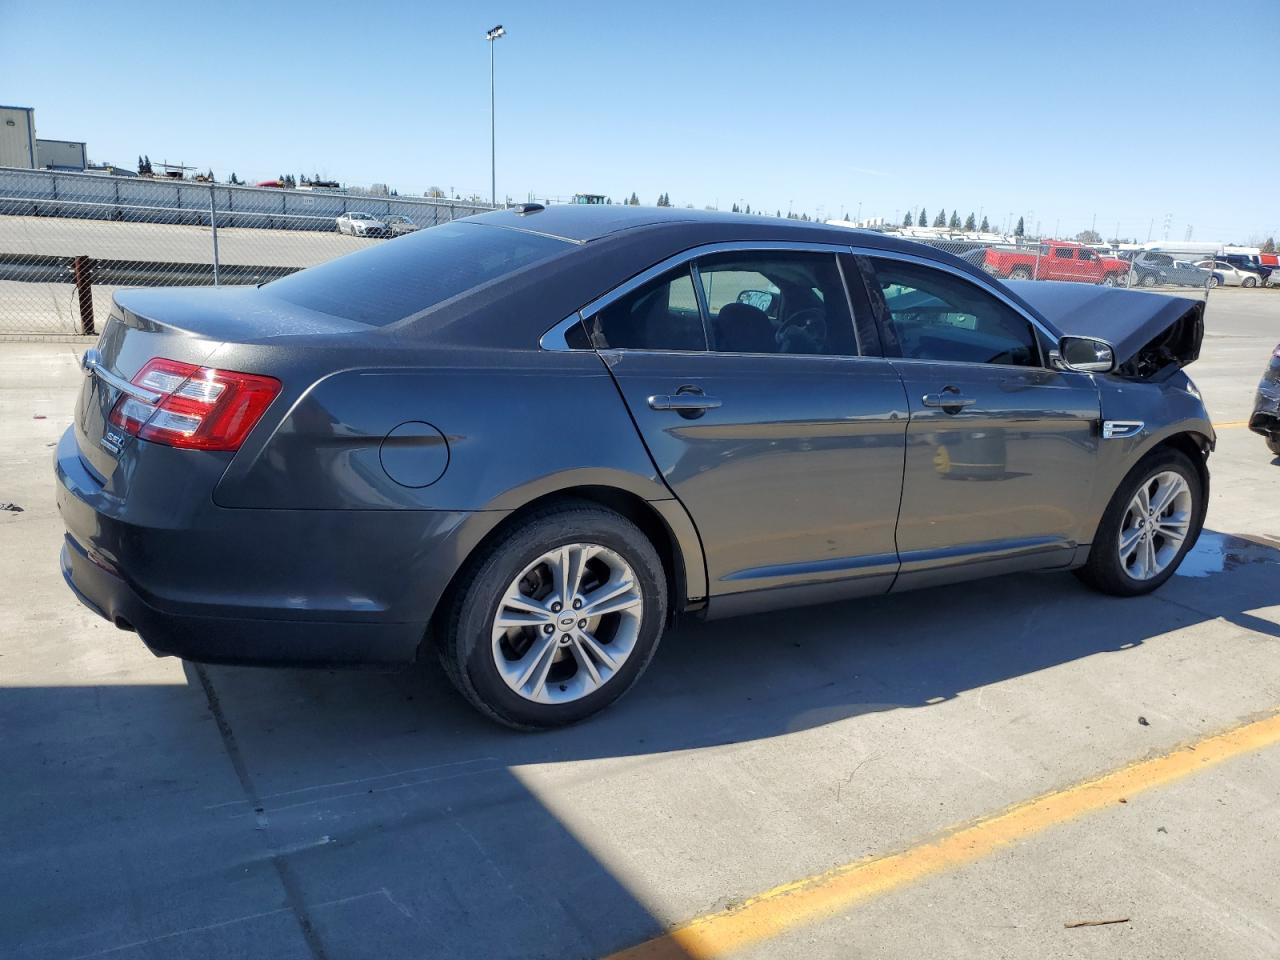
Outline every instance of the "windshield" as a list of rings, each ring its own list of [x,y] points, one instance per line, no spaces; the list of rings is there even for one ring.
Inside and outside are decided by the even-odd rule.
[[[475,287],[572,248],[567,241],[502,228],[475,224],[453,223],[415,231],[386,244],[372,247],[287,276],[264,286],[264,292],[306,308],[376,326],[387,325],[427,309]]]

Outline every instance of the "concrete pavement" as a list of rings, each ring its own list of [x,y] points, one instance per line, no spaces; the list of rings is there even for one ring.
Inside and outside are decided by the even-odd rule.
[[[1155,596],[1125,601],[1094,595],[1069,575],[1024,576],[747,619],[688,625],[668,637],[641,685],[607,714],[569,731],[522,737],[491,726],[463,705],[431,665],[399,674],[196,667],[161,659],[75,603],[56,570],[61,527],[52,500],[51,447],[70,417],[83,345],[0,343],[0,498],[24,509],[0,515],[0,766],[7,774],[0,800],[0,954],[24,958],[295,957],[595,957],[631,946],[691,918],[735,906],[762,891],[862,858],[907,849],[949,828],[1280,709],[1280,470],[1258,437],[1237,426],[1221,430],[1206,535],[1179,575]],[[1255,752],[814,923],[785,929],[742,957],[1265,957],[1280,954],[1280,901],[1271,867],[1280,853],[1280,749]],[[1280,298],[1260,291],[1214,291],[1203,358],[1191,369],[1217,422],[1244,420],[1258,376],[1280,336]],[[1064,922],[1116,915],[1129,923],[1067,930]]]

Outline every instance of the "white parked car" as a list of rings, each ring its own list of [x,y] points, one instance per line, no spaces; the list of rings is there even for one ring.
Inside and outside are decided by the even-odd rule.
[[[336,218],[338,233],[361,237],[384,237],[389,235],[389,229],[384,222],[367,213],[352,211],[344,214]]]
[[[1220,278],[1220,282],[1228,286],[1254,287],[1259,285],[1259,275],[1255,272],[1241,269],[1223,260],[1204,260],[1196,263],[1197,267],[1211,270]]]

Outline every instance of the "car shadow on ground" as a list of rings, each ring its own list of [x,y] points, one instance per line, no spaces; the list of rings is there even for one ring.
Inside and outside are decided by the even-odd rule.
[[[629,886],[625,863],[603,863],[530,788],[525,772],[540,765],[656,754],[760,740],[882,711],[933,706],[968,691],[1087,657],[1122,652],[1174,630],[1217,617],[1276,638],[1280,628],[1250,612],[1274,604],[1280,542],[1206,532],[1181,572],[1154,597],[1126,600],[1097,596],[1068,575],[1019,576],[910,594],[682,627],[669,635],[646,676],[628,697],[587,724],[549,734],[519,735],[491,725],[462,703],[433,664],[396,674],[185,666],[189,686],[4,689],[0,720],[37,724],[45,739],[33,749],[0,751],[24,775],[8,803],[8,823],[21,825],[5,871],[22,870],[27,896],[3,898],[0,952],[26,957],[256,955],[318,957],[572,958],[598,956],[654,935],[678,917],[656,917]],[[679,812],[654,810],[656,836],[664,818]]]

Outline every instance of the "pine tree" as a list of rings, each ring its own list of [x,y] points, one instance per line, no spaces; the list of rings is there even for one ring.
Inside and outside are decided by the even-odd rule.
[[[971,212],[966,219],[963,226],[964,231],[968,232],[972,232],[976,231],[976,222],[974,214]]]
[[[945,208],[941,208],[933,222],[932,227],[939,228],[945,227],[947,223],[945,211]]]
[[[957,212],[954,209],[949,221],[949,227],[953,230],[959,230],[961,226],[961,222]]]
[[[636,193],[633,192],[628,202],[629,205],[637,206],[641,204]]]
[[[734,202],[731,208],[731,212],[736,213],[740,212],[739,208],[736,202]]]
[[[1017,237],[1023,237],[1025,234],[1024,218],[1020,216],[1014,230],[1014,235]]]
[[[751,211],[750,203],[746,205],[745,213],[749,215],[752,213],[752,209]]]
[[[148,175],[153,174],[153,167],[148,155],[144,155],[143,162],[143,168],[142,172]]]
[[[906,228],[914,226],[912,211],[908,210],[904,218],[902,226]]]
[[[919,226],[924,227],[928,226],[927,208],[922,208],[916,222]]]
[[[990,226],[988,218],[984,215],[978,230],[983,233],[987,233],[990,232]]]
[[[145,166],[143,158],[140,154],[137,161],[137,172],[141,174],[145,173]]]

